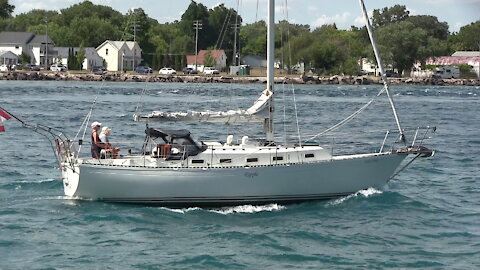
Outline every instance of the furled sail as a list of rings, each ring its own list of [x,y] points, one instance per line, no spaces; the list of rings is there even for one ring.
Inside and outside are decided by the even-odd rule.
[[[170,112],[154,111],[148,114],[142,115],[134,114],[134,121],[181,121],[204,122],[213,122],[229,124],[247,122],[263,122],[268,116],[268,110],[273,94],[270,90],[266,89],[262,94],[249,109],[245,110],[237,109],[239,110],[217,111],[212,111],[208,110],[204,111],[195,111],[189,110],[185,112]]]

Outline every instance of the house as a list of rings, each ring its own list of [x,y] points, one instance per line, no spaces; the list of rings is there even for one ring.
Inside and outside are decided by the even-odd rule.
[[[54,43],[49,36],[45,35],[39,35],[29,32],[0,32],[0,51],[10,52],[18,56],[24,53],[30,56],[32,64],[43,65],[48,65],[53,63],[53,59],[56,55],[56,51],[54,51]]]
[[[0,51],[0,65],[4,65],[2,64],[9,65],[14,65],[18,64],[18,56],[10,51]]]
[[[107,40],[100,45],[96,49],[97,54],[103,59],[105,64],[108,71],[133,70],[142,62],[141,53],[142,51],[137,42],[131,41],[115,41]]]
[[[464,64],[472,66],[472,70],[480,79],[480,51],[458,51],[450,56],[445,56],[429,58],[425,61],[427,65],[438,65],[447,66],[456,65],[460,65]]]
[[[267,61],[265,57],[256,55],[248,55],[246,56],[241,58],[241,64],[244,65],[248,65],[252,67],[267,67]]]
[[[213,67],[218,70],[222,70],[226,68],[226,62],[227,58],[224,50],[200,50],[197,55],[188,55],[186,56],[187,60],[187,67],[199,70],[199,71],[203,72],[203,71],[205,67],[204,63],[206,59],[206,55],[207,56],[209,52],[213,58],[215,63]]]
[[[85,58],[82,64],[82,70],[89,70],[94,66],[103,66],[103,58],[99,56],[96,50],[96,48],[92,47],[86,47],[84,48],[85,52]],[[57,55],[54,60],[56,63],[60,63],[64,65],[69,66],[68,59],[69,49],[70,51],[71,47],[55,47],[55,51],[57,51]],[[77,55],[80,50],[80,47],[73,47],[74,54]]]

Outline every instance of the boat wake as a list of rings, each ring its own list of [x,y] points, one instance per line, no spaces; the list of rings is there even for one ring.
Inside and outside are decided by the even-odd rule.
[[[203,210],[213,213],[225,215],[243,213],[250,214],[262,212],[267,212],[280,211],[286,209],[286,207],[281,205],[275,204],[270,204],[266,205],[257,206],[251,205],[245,205],[230,207],[225,207],[214,209],[207,209],[196,207],[177,209],[162,207],[160,209],[169,211],[182,214],[185,214],[192,211]]]
[[[232,207],[223,207],[219,209],[213,209],[209,210],[209,211],[214,213],[226,215],[240,213],[245,213],[249,214],[261,212],[267,212],[280,211],[286,209],[286,207],[281,205],[275,204],[270,204],[266,205],[257,206],[249,205],[244,205]]]
[[[333,200],[327,204],[333,206],[338,205],[352,198],[355,198],[359,196],[368,197],[377,194],[382,194],[383,192],[374,188],[370,187],[370,188],[363,190],[357,191],[357,192],[341,198]]]

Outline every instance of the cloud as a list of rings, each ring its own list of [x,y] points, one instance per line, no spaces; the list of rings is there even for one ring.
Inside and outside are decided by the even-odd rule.
[[[319,9],[315,6],[308,6],[307,10],[310,12],[317,12],[318,10]]]

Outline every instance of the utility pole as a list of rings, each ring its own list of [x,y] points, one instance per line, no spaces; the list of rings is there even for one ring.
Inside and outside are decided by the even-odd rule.
[[[194,20],[193,24],[194,28],[196,31],[195,51],[195,70],[197,70],[197,66],[198,50],[198,30],[202,29],[202,25],[201,20]]]
[[[48,18],[49,17],[45,16],[46,29],[45,40],[45,55],[44,53],[45,60],[44,58],[45,66],[45,70],[48,70]]]
[[[237,66],[237,60],[239,57],[238,53],[237,52],[237,36],[238,30],[240,26],[238,23],[238,13],[235,14],[234,34],[233,59],[232,57],[233,66]],[[236,12],[238,12],[239,8],[239,0],[237,0],[237,7]]]

